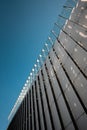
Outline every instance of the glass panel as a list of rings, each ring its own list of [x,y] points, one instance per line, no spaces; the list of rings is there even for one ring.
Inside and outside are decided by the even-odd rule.
[[[53,43],[50,42],[49,37],[46,42],[48,44],[49,52],[52,47]]]
[[[66,17],[65,19],[64,16],[65,18],[64,13],[63,11],[62,13],[64,14],[61,15],[58,16],[57,25],[56,23],[57,28],[62,29],[62,28],[64,25],[66,21]],[[63,17],[61,16],[63,15]]]
[[[53,28],[53,32],[55,32],[55,34],[54,33],[55,37],[58,37],[60,32],[60,28],[58,28],[58,26],[55,23]],[[55,35],[56,34],[56,35]]]
[[[54,45],[56,39],[55,35],[53,35],[52,31],[49,36],[51,39]]]
[[[74,7],[76,4],[78,0],[67,0],[65,3],[65,5],[70,7],[70,6]]]
[[[64,8],[61,13],[62,15],[63,16],[67,18],[69,18],[70,15],[72,10],[70,9],[68,9]],[[69,7],[72,7],[72,5],[69,5]]]

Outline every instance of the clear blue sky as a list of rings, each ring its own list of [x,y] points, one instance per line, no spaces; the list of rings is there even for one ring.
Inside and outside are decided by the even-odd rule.
[[[57,20],[57,17],[61,10],[61,6],[64,4],[65,0],[0,0],[0,130],[6,130],[7,127],[9,122],[8,121],[8,116],[25,82],[42,48],[45,41],[50,33],[50,31],[53,27],[54,22]]]

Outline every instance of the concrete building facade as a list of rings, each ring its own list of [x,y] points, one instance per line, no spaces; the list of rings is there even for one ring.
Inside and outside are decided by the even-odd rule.
[[[11,120],[7,129],[8,130],[87,130],[87,1],[85,0],[81,0],[77,1],[73,0],[67,0],[67,1],[63,7],[63,11],[62,11],[61,15],[58,16],[58,20],[54,25],[54,27],[41,52],[41,54],[37,60],[37,64],[34,65],[34,69],[32,69],[32,73],[30,75],[29,80],[33,79],[29,83],[28,80],[25,86],[26,90],[25,94],[19,97],[19,98],[23,97],[16,111]],[[23,91],[24,93],[24,88]]]

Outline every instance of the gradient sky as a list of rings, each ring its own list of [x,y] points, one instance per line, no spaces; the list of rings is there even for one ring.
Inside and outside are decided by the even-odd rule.
[[[9,122],[8,121],[8,116],[23,86],[40,52],[46,40],[50,33],[50,31],[53,27],[54,22],[56,22],[58,14],[60,13],[62,5],[64,4],[65,0],[0,0],[0,130],[6,130],[7,127]]]

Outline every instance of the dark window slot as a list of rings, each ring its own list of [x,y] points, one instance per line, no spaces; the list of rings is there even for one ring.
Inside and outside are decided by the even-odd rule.
[[[27,119],[29,119],[29,94],[27,92]]]
[[[69,34],[63,30],[62,31],[67,35],[76,43],[84,50],[87,52],[87,50],[81,45]]]
[[[27,129],[29,130],[29,93],[27,93]]]
[[[72,60],[77,67],[86,79],[87,79],[87,77],[83,72],[78,65],[71,56],[68,52],[63,46],[59,40],[57,39],[60,44],[64,49],[65,51]]]
[[[32,86],[32,93],[33,105],[33,109],[34,121],[34,130],[36,130],[36,119],[35,110],[35,106],[34,95],[34,91],[33,87],[35,86]]]
[[[35,82],[35,88],[36,98],[37,108],[38,118],[39,126],[39,130],[41,130],[41,129],[40,116],[39,105],[38,100],[37,89],[36,80]]]
[[[51,125],[52,125],[52,129],[55,130],[55,129],[52,116],[51,109],[49,103],[48,95],[47,92],[45,83],[43,71],[41,69],[41,73],[43,81],[44,88],[47,101],[48,108],[50,117]]]
[[[75,128],[75,130],[78,130],[78,127],[76,123],[71,110],[66,98],[64,93],[60,82],[57,75],[52,62],[50,59],[50,62],[52,66],[55,76],[60,87],[61,92],[65,101],[67,108],[70,114],[70,116],[72,120],[73,124]],[[60,59],[58,58],[57,56],[58,60]]]
[[[20,105],[20,129],[22,129],[22,105]]]
[[[23,99],[23,127],[24,129],[25,117],[25,101]]]
[[[34,127],[34,111],[33,104],[33,100],[32,89],[33,85],[32,84],[31,91],[31,105],[32,111],[31,109],[32,121],[32,125],[31,123],[32,126],[32,130]]]
[[[76,43],[84,50],[87,52],[87,51],[83,46],[78,43],[78,41],[77,41],[69,34],[61,28],[58,24],[59,23],[55,23],[57,26],[59,28],[68,36]],[[53,32],[53,34],[58,40],[58,36],[57,38]]]
[[[41,87],[39,75],[38,78],[38,83],[40,95],[41,103],[43,116],[44,124],[45,130],[47,130],[47,124],[45,114],[43,102],[42,95]]]
[[[30,124],[30,130],[32,130],[32,114],[31,101],[31,90],[29,91],[30,99],[30,116],[29,114],[30,118],[29,117]]]
[[[48,69],[45,63],[45,68],[47,72],[47,74],[49,78],[48,77],[50,85],[53,96],[55,104],[59,118],[62,130],[64,130],[64,126],[62,118],[60,112],[56,98],[53,87],[49,74]],[[50,58],[50,57],[49,56],[49,58]],[[50,63],[51,63],[51,62],[50,61]]]
[[[79,26],[83,29],[86,29],[83,25],[78,22],[76,22],[72,20],[65,17],[66,16],[59,15],[60,17],[69,21],[72,23],[73,23]]]
[[[25,95],[25,130],[27,129],[27,99]]]
[[[79,95],[74,86],[67,73],[62,64],[61,64],[63,68],[63,69],[65,72],[65,73],[67,76],[75,92],[75,93],[77,96],[79,100],[81,105],[82,105],[83,108],[87,115],[87,109],[84,104]],[[72,60],[80,71],[84,76],[87,80],[87,76],[85,76],[85,75],[76,63],[70,55],[62,45],[60,41],[58,39],[58,41],[64,49],[68,55]]]

